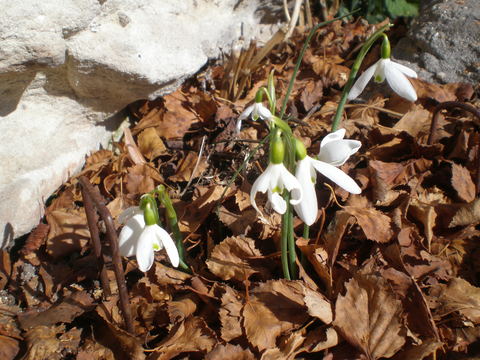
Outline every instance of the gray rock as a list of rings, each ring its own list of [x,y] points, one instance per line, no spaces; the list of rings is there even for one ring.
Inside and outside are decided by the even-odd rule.
[[[423,0],[419,17],[415,19],[406,37],[399,42],[395,48],[393,54],[397,59],[404,60],[406,65],[410,66],[419,72],[419,76],[428,80],[441,83],[454,82],[467,82],[475,84],[480,81],[480,5],[479,0]]]
[[[246,45],[250,39],[262,33],[266,40],[272,33],[259,24],[268,12],[279,15],[265,28],[269,29],[283,19],[280,0],[268,7],[260,0],[49,0],[27,0],[16,2],[0,0],[0,132],[0,231],[0,249],[12,245],[13,239],[28,232],[38,223],[44,212],[44,202],[68,177],[76,173],[84,163],[85,155],[107,144],[111,135],[123,118],[120,110],[137,99],[152,99],[175,90],[185,79],[193,75],[211,58],[217,57],[223,52],[228,53],[233,44],[243,35]]]

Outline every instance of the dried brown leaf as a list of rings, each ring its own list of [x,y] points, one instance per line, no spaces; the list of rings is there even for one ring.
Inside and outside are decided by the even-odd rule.
[[[12,266],[9,252],[5,250],[0,250],[0,290],[3,290],[4,288],[7,284],[10,278],[12,270]]]
[[[174,326],[167,337],[155,350],[148,358],[148,360],[164,360],[171,359],[183,353],[194,352],[199,352],[205,354],[211,351],[217,343],[215,334],[207,325],[204,320],[198,317],[189,317],[183,322]]]
[[[25,339],[27,343],[27,352],[21,360],[48,360],[57,358],[61,345],[60,341],[57,337],[57,333],[61,332],[65,329],[62,327],[50,326],[37,326],[27,331],[25,335]]]
[[[225,344],[227,345],[219,344],[205,357],[205,360],[222,360],[226,359],[233,360],[255,360],[254,354],[248,349],[244,349],[239,345]]]
[[[472,180],[469,170],[462,166],[452,162],[452,175],[451,182],[453,187],[457,193],[460,199],[468,203],[474,200],[476,196],[476,187]]]
[[[19,351],[19,344],[18,340],[6,336],[0,335],[0,359],[5,360],[14,360]]]
[[[85,214],[83,210],[59,210],[46,211],[46,219],[50,229],[47,241],[47,253],[55,259],[66,256],[74,252],[77,252],[84,248],[88,242],[90,237]]]
[[[136,165],[146,164],[146,161],[141,152],[136,144],[134,139],[129,128],[125,128],[124,131],[124,142],[129,156],[131,161]]]
[[[393,128],[400,131],[405,131],[413,137],[417,138],[416,137],[428,134],[429,132],[431,120],[431,116],[430,112],[424,109],[420,105],[416,105],[415,108],[409,111],[395,124]]]
[[[391,218],[374,208],[361,208],[349,206],[345,206],[344,210],[355,217],[359,225],[362,229],[368,239],[376,242],[383,243],[389,242],[393,236],[393,232],[391,228]]]
[[[243,297],[235,290],[227,286],[221,300],[221,306],[219,313],[221,324],[221,335],[222,339],[228,342],[242,335],[243,333],[241,325],[242,316],[241,313],[243,305]]]
[[[246,280],[252,275],[260,271],[260,268],[254,266],[250,259],[253,258],[262,256],[259,250],[255,247],[255,243],[253,239],[245,237],[229,237],[216,246],[215,247],[206,263],[210,271],[217,276],[224,280],[234,279],[240,281]]]
[[[172,324],[178,323],[182,321],[189,316],[194,314],[197,308],[198,297],[194,293],[190,293],[182,298],[172,301],[168,302],[168,313]]]
[[[180,161],[179,166],[175,175],[169,177],[169,181],[188,181],[192,178],[196,178],[200,176],[207,169],[208,165],[205,157],[198,159],[198,152],[189,151],[191,152],[187,152],[186,156]],[[198,166],[196,165],[198,161]],[[195,173],[192,172],[195,170]]]
[[[19,315],[19,321],[23,329],[27,329],[42,326],[51,326],[60,323],[69,323],[74,319],[85,312],[90,310],[95,307],[93,298],[85,291],[74,292],[71,296],[56,304],[44,311],[39,313],[35,312],[31,313],[27,313]]]
[[[141,152],[147,159],[151,160],[165,153],[166,149],[165,145],[161,139],[158,135],[155,129],[151,127],[144,130],[138,135],[138,146]]]
[[[464,317],[477,326],[480,322],[480,288],[474,286],[465,280],[460,278],[453,278],[445,288],[439,300],[442,305],[442,308],[441,312],[447,315],[453,312],[459,312]]]
[[[458,226],[472,225],[476,225],[480,223],[480,198],[476,198],[472,203],[463,204],[457,208],[455,214],[452,219],[448,226],[448,227],[452,228]]]
[[[326,324],[330,324],[333,319],[333,314],[331,304],[325,296],[318,292],[310,289],[306,287],[303,288],[304,293],[304,297],[305,305],[307,306],[308,312],[311,316],[315,317],[321,320]]]
[[[370,359],[377,359],[383,357],[391,357],[405,344],[405,337],[401,334],[402,328],[401,318],[402,308],[401,302],[394,297],[386,280],[378,276],[358,274],[346,284],[346,294],[337,298],[336,304],[334,325],[348,342],[360,349]]]

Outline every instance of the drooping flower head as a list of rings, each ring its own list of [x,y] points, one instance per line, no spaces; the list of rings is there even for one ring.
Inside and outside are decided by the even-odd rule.
[[[352,100],[358,97],[363,91],[370,80],[373,76],[375,82],[381,83],[386,79],[390,87],[400,96],[408,100],[413,102],[417,100],[417,95],[415,90],[406,76],[414,78],[418,78],[415,71],[405,66],[395,62],[390,59],[390,44],[387,36],[384,35],[382,46],[382,55],[381,59],[371,66],[360,76],[352,87],[348,95],[348,100]]]
[[[254,104],[253,104],[248,107],[242,112],[238,118],[236,126],[236,132],[239,133],[241,129],[242,121],[250,117],[255,121],[259,119],[259,118],[268,122],[270,122],[272,115],[271,111],[263,105],[262,101],[263,99],[261,91],[258,91],[256,95]]]
[[[315,189],[316,175],[317,171],[347,191],[354,194],[358,194],[362,191],[352,178],[336,167],[345,163],[348,158],[360,148],[361,143],[354,140],[344,140],[345,130],[341,129],[324,137],[321,145],[320,156],[321,160],[317,160],[310,157],[306,154],[305,146],[300,141],[296,139],[296,152],[298,160],[295,175],[302,187],[303,197],[302,201],[294,205],[295,211],[305,224],[309,226],[313,224],[317,218],[318,208],[317,198]]]
[[[271,135],[270,146],[270,161],[268,166],[265,170],[256,180],[252,186],[250,197],[252,205],[261,215],[262,213],[258,208],[255,199],[257,192],[263,193],[267,192],[268,197],[268,201],[276,212],[280,214],[284,214],[287,208],[287,204],[282,196],[284,189],[290,190],[291,196],[290,203],[294,205],[298,204],[302,199],[302,190],[301,185],[295,177],[286,168],[283,163],[285,151],[280,129],[276,128]]]
[[[178,251],[173,240],[167,232],[157,224],[155,211],[151,201],[144,201],[141,207],[132,207],[128,208],[119,216],[118,220],[121,224],[125,224],[120,233],[119,238],[119,245],[120,255],[128,257],[136,255],[137,262],[141,271],[145,272],[149,270],[153,264],[154,258],[154,251],[158,251],[164,248],[171,263],[174,267],[178,267],[179,263],[179,256]]]

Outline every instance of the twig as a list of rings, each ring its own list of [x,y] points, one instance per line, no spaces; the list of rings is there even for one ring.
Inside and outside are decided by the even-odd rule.
[[[90,213],[90,219],[88,223],[91,234],[96,234],[97,240],[94,239],[95,235],[92,235],[93,242],[97,241],[97,245],[100,244],[100,253],[102,249],[98,234],[98,228],[96,224],[94,208],[95,207],[106,226],[107,237],[112,251],[112,261],[120,299],[120,308],[122,312],[127,330],[132,334],[134,333],[133,321],[131,312],[121,256],[119,251],[118,240],[111,214],[105,205],[105,201],[100,194],[97,189],[92,186],[86,177],[82,176],[78,179],[82,187],[82,194],[84,194],[84,202],[89,203],[89,209],[87,213],[87,218]],[[102,287],[105,279],[102,279]],[[97,250],[94,251],[97,255]]]
[[[443,102],[437,105],[434,110],[427,144],[432,145],[434,141],[434,137],[438,127],[438,123],[441,110],[450,110],[455,108],[459,108],[471,113],[472,114],[477,117],[480,122],[480,111],[480,110],[471,105],[460,102],[454,101],[446,101],[448,102]],[[475,142],[477,146],[476,183],[476,195],[480,194],[480,142],[478,134],[475,138]],[[480,126],[480,123],[476,124]]]
[[[204,135],[202,139],[202,141],[199,152],[197,160],[194,168],[192,172],[188,182],[186,186],[180,195],[181,198],[184,195],[191,184],[194,178],[194,176],[197,170],[201,160],[202,154],[203,156],[204,146],[205,148],[206,135]]]
[[[300,14],[300,10],[303,0],[295,0],[294,8],[291,17],[290,21],[288,25],[288,29],[285,35],[284,41],[285,40],[287,40],[292,34],[294,30]]]

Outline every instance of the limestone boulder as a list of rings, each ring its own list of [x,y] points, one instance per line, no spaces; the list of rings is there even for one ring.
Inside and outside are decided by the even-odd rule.
[[[87,154],[105,145],[123,118],[122,109],[134,100],[155,98],[174,90],[186,79],[198,71],[209,60],[229,51],[241,35],[246,43],[261,33],[268,37],[267,29],[282,21],[281,1],[266,4],[260,0],[52,0],[25,0],[17,2],[0,0],[0,132],[0,211],[1,249],[10,246],[14,239],[30,231],[40,220],[44,212],[44,202],[65,180],[80,169]],[[260,24],[268,13],[269,24]]]

